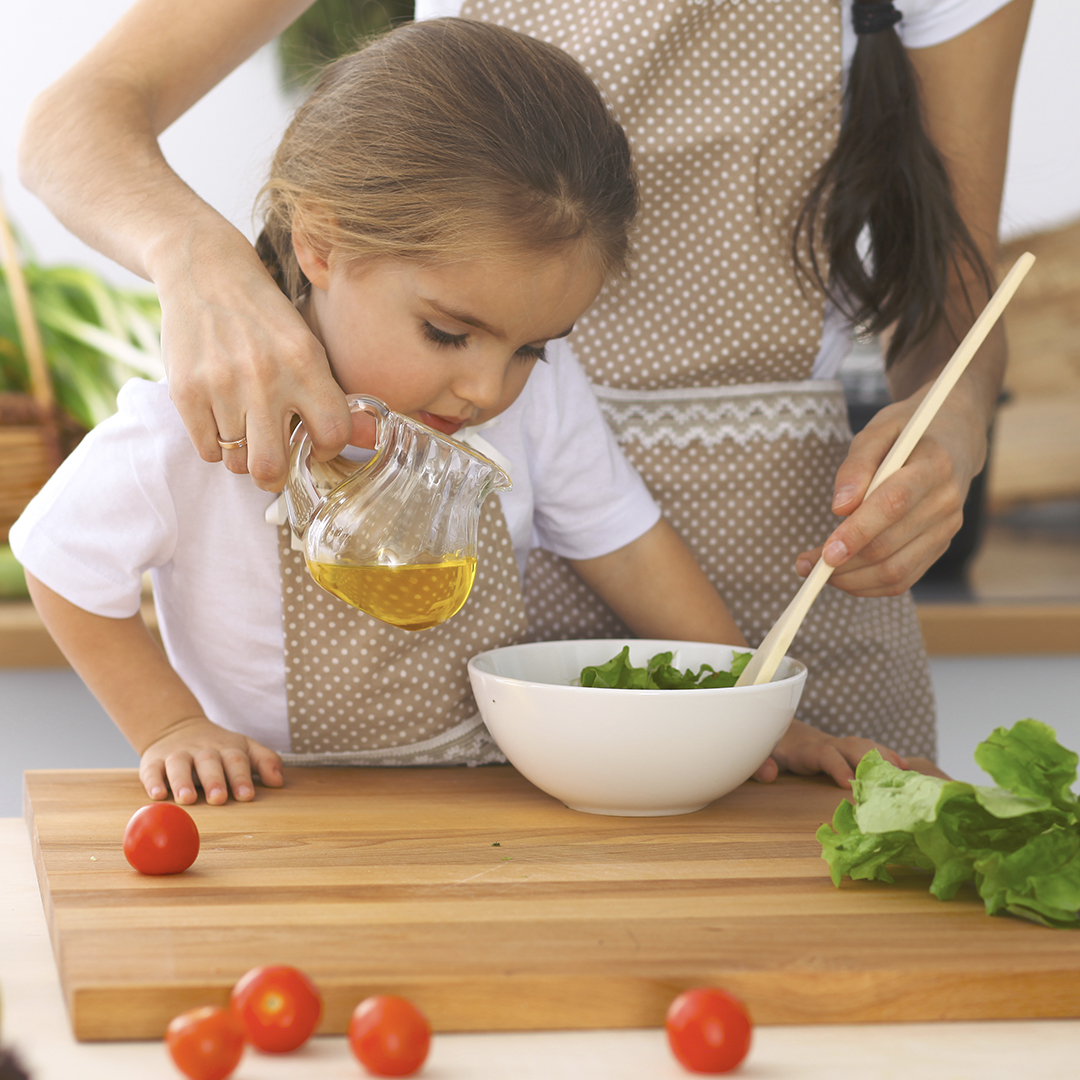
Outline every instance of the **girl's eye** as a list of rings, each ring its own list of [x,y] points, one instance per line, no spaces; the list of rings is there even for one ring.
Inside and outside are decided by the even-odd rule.
[[[517,350],[517,356],[522,359],[535,360],[546,362],[546,350],[544,346],[539,348],[528,345],[524,345]]]
[[[468,340],[468,334],[454,335],[446,332],[425,321],[423,325],[423,332],[429,341],[439,345],[451,346],[455,348],[463,348],[467,346]]]

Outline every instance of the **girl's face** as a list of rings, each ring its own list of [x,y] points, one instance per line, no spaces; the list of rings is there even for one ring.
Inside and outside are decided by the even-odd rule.
[[[357,265],[319,257],[298,234],[293,240],[300,265],[313,286],[303,314],[328,353],[335,378],[347,394],[362,393],[382,399],[390,408],[447,434],[496,416],[516,400],[548,341],[567,335],[603,285],[603,276],[585,250],[572,250],[545,258],[463,262],[434,268],[384,258]]]

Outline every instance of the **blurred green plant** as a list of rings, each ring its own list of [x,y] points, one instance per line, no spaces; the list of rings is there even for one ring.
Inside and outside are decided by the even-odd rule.
[[[365,39],[413,18],[415,0],[318,0],[278,37],[278,52],[284,88],[289,91],[301,89],[311,81],[323,66],[334,59],[357,48]]]
[[[22,566],[15,558],[9,545],[0,543],[0,600],[19,599],[29,598],[29,592]]]
[[[61,410],[87,430],[115,411],[117,390],[132,376],[160,379],[164,374],[160,350],[160,309],[154,293],[114,287],[91,270],[72,266],[41,267],[30,257],[25,241],[20,241],[23,271],[41,333],[56,400]],[[0,269],[0,391],[29,393],[31,389],[27,363],[21,346],[6,277]]]

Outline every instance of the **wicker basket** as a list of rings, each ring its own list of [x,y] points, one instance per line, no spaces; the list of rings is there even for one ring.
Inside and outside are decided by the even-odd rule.
[[[56,427],[39,421],[27,423],[4,423],[3,411],[0,407],[0,543],[6,542],[10,528],[31,499],[49,478],[56,467],[59,459]],[[34,400],[27,395],[26,400],[31,406],[35,406]],[[0,395],[9,398],[16,395]]]
[[[0,393],[0,544],[7,541],[10,527],[28,503],[59,465],[61,455],[56,406],[39,331],[6,215],[0,201],[0,258],[13,306],[30,378],[30,394]]]

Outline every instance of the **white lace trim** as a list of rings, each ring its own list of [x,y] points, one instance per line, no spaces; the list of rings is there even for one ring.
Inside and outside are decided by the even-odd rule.
[[[593,386],[605,416],[620,443],[634,441],[647,448],[666,443],[682,450],[695,441],[713,447],[730,439],[743,446],[754,440],[773,442],[786,436],[800,441],[811,435],[823,442],[849,442],[851,434],[840,380],[810,380],[796,382],[747,384],[737,386],[640,391]]]
[[[479,714],[474,716],[431,738],[414,744],[363,751],[300,753],[281,753],[285,765],[326,766],[368,766],[399,767],[441,765],[479,765],[495,763],[506,763],[506,759],[490,735]]]

